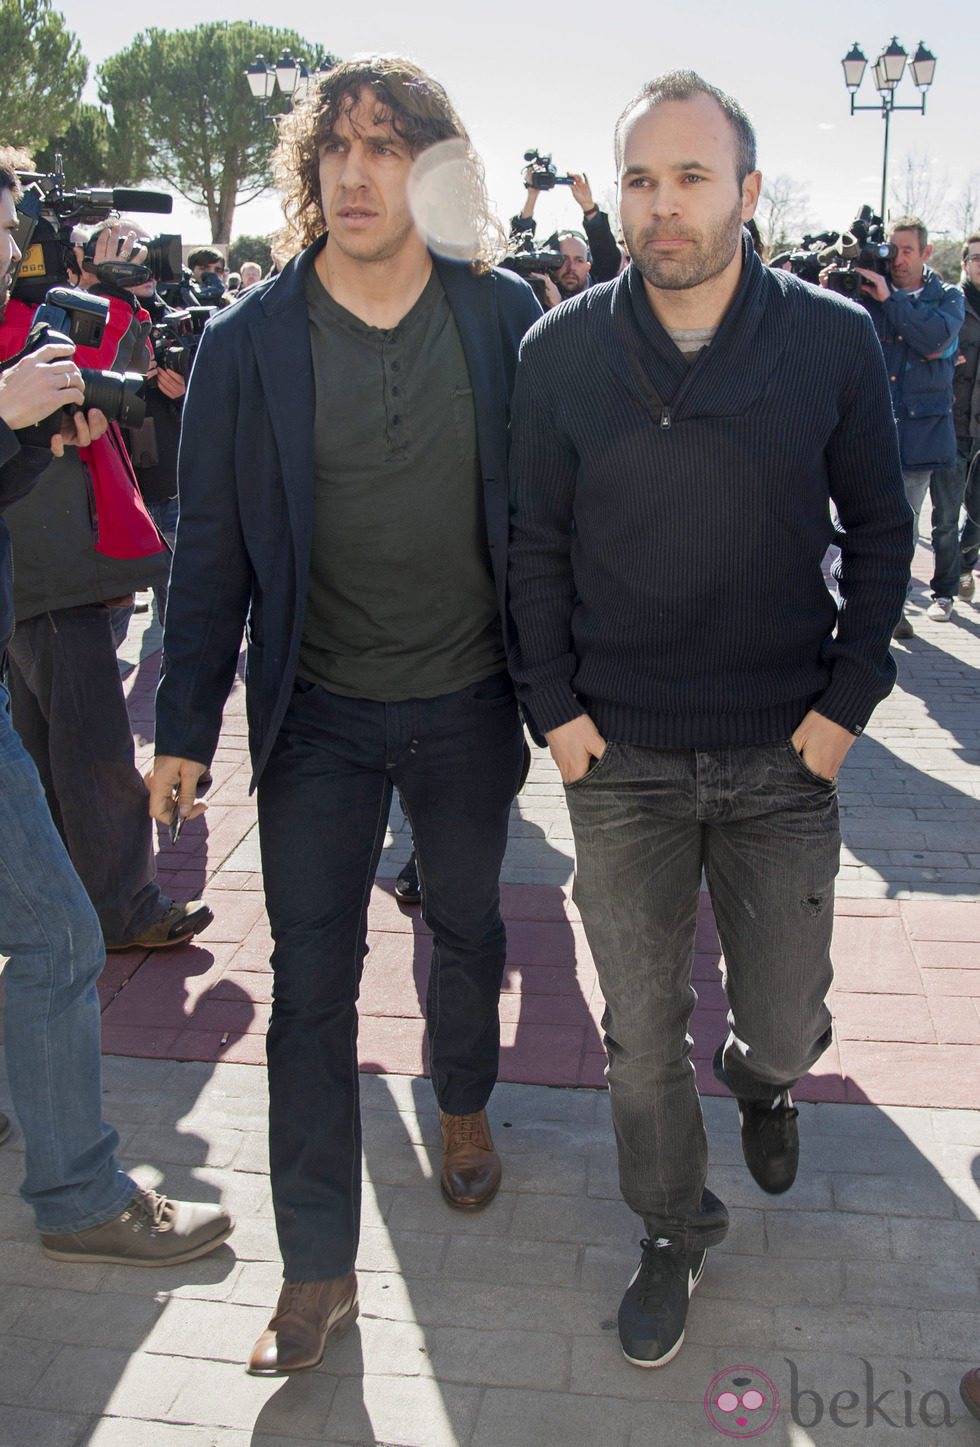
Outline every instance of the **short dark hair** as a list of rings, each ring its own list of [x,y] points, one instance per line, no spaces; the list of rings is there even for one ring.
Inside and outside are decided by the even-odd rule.
[[[928,243],[928,230],[921,218],[913,215],[904,215],[895,219],[891,219],[888,224],[888,232],[890,236],[897,231],[913,231],[917,234],[920,252],[924,251]]]
[[[975,232],[967,237],[962,247],[961,260],[965,263],[969,253],[970,246],[976,243],[980,243],[980,232]]]
[[[223,266],[227,264],[225,255],[217,250],[210,248],[201,248],[188,255],[187,263],[189,267],[213,265],[219,263]]]
[[[687,70],[679,70],[666,73],[646,83],[620,115],[614,133],[614,144],[617,172],[621,168],[623,152],[623,133],[626,124],[633,112],[642,106],[651,107],[667,101],[688,101],[702,94],[715,101],[723,111],[735,135],[736,176],[740,186],[748,174],[756,169],[756,139],[753,126],[743,107],[730,96],[704,81],[697,73]]]

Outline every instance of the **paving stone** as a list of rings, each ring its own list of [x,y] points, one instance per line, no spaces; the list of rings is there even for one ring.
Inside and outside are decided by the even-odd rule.
[[[148,1421],[132,1417],[113,1416],[99,1421],[78,1447],[251,1447],[255,1439],[249,1431]],[[262,1437],[263,1447],[269,1447],[267,1439]],[[294,1439],[297,1447],[305,1447],[298,1439]]]
[[[0,1422],[0,1439],[5,1447],[46,1447],[75,1447],[83,1441],[83,1436],[90,1419],[80,1413],[59,1413],[39,1407],[11,1406],[4,1405]]]
[[[632,1417],[628,1404],[614,1396],[537,1392],[529,1390],[492,1388],[484,1394],[471,1447],[527,1447],[531,1443],[561,1443],[565,1447],[593,1447],[600,1441],[604,1447],[628,1447]]]
[[[330,1411],[330,1436],[339,1443],[355,1443],[374,1447],[452,1447],[471,1441],[481,1395],[476,1388],[451,1384],[441,1385],[428,1378],[366,1377],[362,1383],[346,1379],[340,1383]]]

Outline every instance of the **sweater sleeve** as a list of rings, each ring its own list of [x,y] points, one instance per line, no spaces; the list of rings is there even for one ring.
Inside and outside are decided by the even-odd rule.
[[[571,685],[576,666],[571,627],[575,590],[571,556],[577,457],[556,426],[547,396],[539,381],[540,341],[532,331],[522,348],[513,408],[513,450],[511,468],[511,534],[508,578],[510,607],[517,635],[511,650],[510,667],[524,712],[535,738],[584,713]]]
[[[612,232],[608,215],[599,209],[592,218],[582,218],[592,258],[590,277],[592,283],[597,284],[614,279],[620,272],[623,258]]]
[[[882,354],[869,318],[854,317],[858,331],[840,401],[840,418],[826,449],[829,486],[843,532],[838,541],[842,553],[836,570],[841,600],[836,636],[825,645],[824,658],[831,668],[831,683],[814,705],[815,710],[853,732],[862,732],[876,704],[892,690],[897,672],[889,650],[892,631],[903,607],[914,545],[911,510],[906,497]]]

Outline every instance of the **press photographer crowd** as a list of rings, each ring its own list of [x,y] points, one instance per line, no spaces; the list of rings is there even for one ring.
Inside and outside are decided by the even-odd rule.
[[[471,145],[443,87],[406,60],[342,61],[280,123],[276,170],[286,221],[268,276],[251,260],[229,275],[224,253],[142,224],[172,209],[167,194],[93,188],[0,151],[0,909],[5,1055],[42,1251],[57,1261],[173,1265],[214,1250],[233,1230],[228,1212],[138,1188],[117,1161],[118,1135],[102,1118],[98,978],[108,952],[186,946],[213,922],[208,903],[168,897],[156,881],[155,824],[177,835],[203,812],[223,711],[247,639],[246,695],[275,986],[268,1042],[271,1178],[285,1284],[247,1369],[266,1376],[317,1367],[329,1336],[356,1316],[360,1177],[355,1013],[370,891],[394,788],[411,824],[415,850],[398,898],[418,902],[435,938],[426,1019],[442,1140],[440,1191],[456,1210],[483,1210],[502,1181],[486,1109],[496,1078],[505,940],[498,885],[512,802],[528,771],[526,734],[549,747],[563,781],[576,845],[576,897],[607,1004],[603,1023],[623,1196],[645,1225],[640,1264],[621,1301],[618,1338],[631,1363],[661,1367],[680,1349],[690,1296],[729,1217],[707,1182],[707,1144],[685,1038],[695,917],[703,867],[725,949],[732,1027],[715,1054],[715,1074],[737,1099],[745,1166],[767,1193],[792,1187],[800,1148],[791,1091],[830,1044],[830,941],[840,844],[835,781],[847,751],[896,680],[892,641],[913,638],[909,574],[918,514],[931,499],[931,622],[973,599],[980,542],[980,231],[963,240],[961,276],[938,276],[923,218],[859,216],[767,257],[753,219],[761,184],[751,123],[737,101],[686,70],[654,79],[626,106],[615,131],[619,215],[600,209],[587,176],[528,149],[505,248],[484,194],[474,202],[478,255],[449,260],[412,224],[412,163],[436,144]],[[164,634],[153,767],[140,777],[117,657],[139,593],[151,591]],[[539,239],[535,208],[555,191],[573,223]],[[831,545],[840,551],[831,592],[821,567]],[[963,1383],[966,1406],[980,1417],[980,1382]],[[701,798],[706,758],[716,792]]]

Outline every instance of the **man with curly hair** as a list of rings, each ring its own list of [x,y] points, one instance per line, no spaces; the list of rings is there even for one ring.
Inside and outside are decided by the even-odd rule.
[[[508,405],[520,337],[540,312],[527,284],[489,266],[484,247],[468,262],[433,256],[409,206],[418,157],[443,141],[470,184],[456,189],[477,241],[489,231],[478,164],[443,88],[408,62],[381,56],[340,64],[284,123],[277,161],[288,226],[281,252],[302,248],[277,276],[210,323],[200,345],[184,411],[180,483],[181,507],[158,700],[151,810],[159,819],[196,814],[195,785],[212,757],[246,624],[248,712],[267,905],[273,938],[274,999],[268,1040],[271,1180],[285,1280],[275,1315],[252,1351],[249,1372],[276,1375],[319,1365],[328,1333],[355,1317],[360,1182],[356,999],[366,947],[366,910],[394,786],[411,820],[433,948],[426,1009],[431,1070],[442,1130],[441,1190],[451,1206],[477,1210],[494,1195],[501,1177],[484,1110],[496,1078],[499,1043],[498,998],[506,951],[497,880],[523,752],[521,725],[505,662],[504,570],[508,527],[506,440]]]

